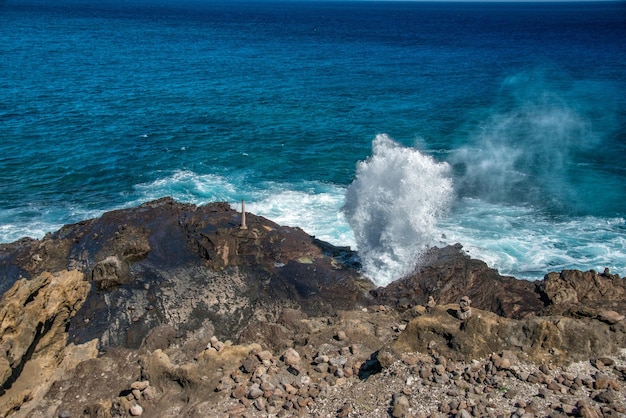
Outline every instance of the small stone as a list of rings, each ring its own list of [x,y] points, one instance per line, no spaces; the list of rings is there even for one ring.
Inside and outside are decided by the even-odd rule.
[[[606,375],[602,373],[598,372],[595,377],[594,388],[598,390],[603,390],[607,388],[609,383],[609,377]]]
[[[143,413],[143,408],[138,404],[132,404],[129,409],[130,414],[133,416],[141,416]]]
[[[434,308],[436,306],[436,302],[433,297],[434,296],[429,296],[428,301],[426,306],[429,308]]]
[[[547,386],[548,389],[554,392],[559,392],[561,391],[561,387],[558,383],[554,382],[550,382]]]
[[[601,414],[594,408],[590,405],[586,404],[582,404],[584,405],[578,407],[577,410],[577,416],[581,417],[582,418],[601,418]]]
[[[598,315],[598,319],[603,322],[608,323],[606,324],[612,325],[616,324],[616,323],[624,320],[625,316],[611,310],[603,310],[605,311],[601,311]]]
[[[253,400],[259,398],[264,395],[264,391],[260,388],[259,384],[253,384],[249,389],[247,393],[247,398]]]
[[[231,392],[231,396],[236,399],[240,399],[244,397],[246,395],[247,389],[245,385],[240,385]]]
[[[286,383],[283,385],[287,394],[293,395],[297,394],[298,390],[297,388],[296,388],[292,385],[288,383]]]
[[[131,385],[131,389],[134,389],[142,391],[146,389],[149,385],[149,381],[145,380],[147,381],[137,381],[132,383]]]
[[[611,389],[608,389],[604,391],[599,393],[594,399],[595,400],[602,403],[609,404],[615,403],[618,399],[618,395],[615,391]]]
[[[320,355],[314,358],[313,363],[318,364],[324,363],[328,363],[330,360],[328,355]]]
[[[431,376],[432,378],[432,370],[430,367],[426,366],[422,366],[420,369],[419,374],[420,377],[425,380],[430,378]]]
[[[327,373],[328,371],[329,366],[328,363],[320,363],[315,365],[314,370],[320,373]]]
[[[245,407],[243,404],[239,403],[234,405],[228,409],[229,415],[233,417],[240,416],[245,413]]]
[[[565,413],[568,415],[573,415],[576,409],[577,408],[573,405],[567,403],[563,403],[560,407],[563,411]]]
[[[260,387],[263,391],[264,393],[264,397],[268,398],[275,394],[275,389],[276,389],[275,385],[268,381],[265,381],[261,382]]]
[[[311,404],[312,402],[311,398],[306,398],[302,397],[298,399],[297,403],[300,408],[303,408]]]
[[[264,366],[260,365],[256,367],[253,373],[253,377],[260,378],[262,378],[267,372],[267,368]]]
[[[142,393],[142,395],[144,399],[149,401],[155,399],[157,395],[156,389],[152,386],[148,386]]]
[[[511,361],[507,358],[502,358],[500,362],[500,364],[498,368],[502,370],[507,370],[511,368]]]
[[[410,404],[409,403],[409,399],[404,395],[399,394],[395,394],[393,398],[392,413],[393,418],[400,418],[408,416]]]
[[[58,418],[71,418],[71,412],[66,410],[65,410],[58,412]]]
[[[340,418],[344,418],[348,417],[351,412],[353,411],[353,407],[349,404],[345,403],[337,412],[337,417]]]
[[[258,353],[257,354],[257,358],[261,361],[271,361],[273,357],[272,353],[268,350],[265,350]]]
[[[300,361],[300,356],[298,352],[296,350],[292,348],[288,348],[283,354],[282,358],[285,363],[292,366],[297,365]]]
[[[347,339],[346,333],[343,331],[338,331],[335,337],[338,341],[343,341]]]
[[[142,392],[140,390],[136,389],[132,389],[132,394],[136,400],[140,400]]]
[[[263,411],[265,410],[267,405],[265,399],[262,397],[256,398],[253,404],[255,408],[259,411]]]
[[[517,391],[513,389],[509,390],[507,390],[504,395],[504,397],[508,399],[512,399],[516,397],[517,395]]]
[[[460,409],[458,412],[457,417],[464,418],[472,418],[472,414],[471,414],[465,409]]]
[[[246,373],[253,373],[258,366],[259,366],[260,362],[256,356],[254,356],[250,355],[243,360],[241,366],[241,370]]]
[[[299,367],[290,365],[289,367],[288,365],[287,372],[295,376],[301,375],[302,371]]]

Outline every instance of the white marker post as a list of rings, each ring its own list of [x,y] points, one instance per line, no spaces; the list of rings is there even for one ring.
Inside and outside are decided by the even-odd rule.
[[[247,229],[245,213],[245,203],[243,198],[242,200],[242,212],[240,229],[245,230]]]

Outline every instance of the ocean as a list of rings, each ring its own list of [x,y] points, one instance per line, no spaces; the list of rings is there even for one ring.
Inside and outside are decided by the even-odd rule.
[[[68,0],[4,0],[0,8],[0,242],[11,242],[25,236],[39,238],[68,224],[165,196],[197,204],[224,200],[239,209],[244,198],[247,210],[285,225],[297,226],[321,239],[358,250],[365,274],[382,286],[411,271],[427,248],[459,242],[466,252],[504,273],[533,281],[560,269],[604,270],[626,274],[626,2],[487,3],[453,2],[336,1]]]

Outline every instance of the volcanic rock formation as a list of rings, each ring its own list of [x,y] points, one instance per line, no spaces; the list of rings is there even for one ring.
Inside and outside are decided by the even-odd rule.
[[[40,240],[26,239],[0,246],[0,338],[1,416],[152,416],[156,417],[259,414],[329,414],[356,416],[364,411],[357,405],[336,405],[329,401],[333,387],[366,384],[403,363],[411,370],[413,358],[455,362],[494,361],[493,353],[521,362],[562,367],[576,361],[605,358],[615,376],[616,399],[598,394],[608,410],[619,412],[624,397],[619,356],[625,346],[626,280],[610,273],[567,271],[547,274],[543,281],[533,282],[502,276],[482,262],[465,255],[460,245],[429,250],[413,273],[383,288],[375,288],[370,281],[360,275],[358,257],[353,251],[321,242],[298,228],[285,227],[249,213],[243,230],[241,215],[222,202],[197,207],[165,198],[133,208],[105,213],[99,218],[68,225]],[[416,409],[409,388],[404,395],[394,393],[384,413],[403,416]],[[437,381],[419,377],[426,384],[448,384],[456,374],[444,369]],[[500,366],[492,366],[493,376],[502,371]],[[488,401],[476,410],[487,411]],[[382,386],[380,394],[395,385]]]

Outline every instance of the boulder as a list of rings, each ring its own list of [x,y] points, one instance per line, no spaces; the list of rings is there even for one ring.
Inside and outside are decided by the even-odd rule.
[[[43,273],[31,279],[18,279],[0,300],[0,348],[0,381],[2,385],[0,391],[0,415],[4,416],[10,410],[21,407],[25,399],[38,399],[46,393],[52,383],[69,367],[75,366],[77,362],[98,355],[94,344],[88,344],[84,347],[67,346],[68,335],[66,331],[71,319],[76,315],[84,302],[90,289],[90,285],[79,271],[66,271],[53,274]]]

